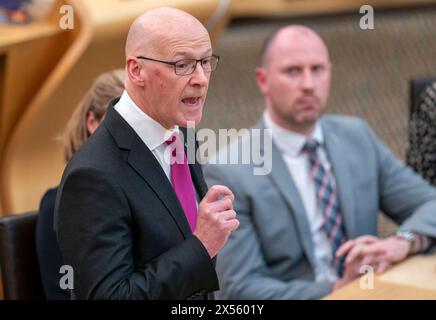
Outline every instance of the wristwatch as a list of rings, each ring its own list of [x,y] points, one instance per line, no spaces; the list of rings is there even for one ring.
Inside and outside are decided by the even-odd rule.
[[[414,252],[415,250],[417,237],[416,234],[409,230],[398,230],[395,234],[396,237],[403,239],[409,242],[411,246],[410,248],[410,252]]]

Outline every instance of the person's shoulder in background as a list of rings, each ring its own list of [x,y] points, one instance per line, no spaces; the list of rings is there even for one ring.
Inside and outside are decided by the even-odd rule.
[[[36,228],[36,247],[40,274],[46,298],[50,300],[70,300],[70,294],[68,290],[61,289],[59,285],[60,275],[59,271],[61,266],[63,265],[63,261],[57,241],[56,234],[53,228],[53,222],[55,202],[58,190],[58,187],[47,190],[40,203]]]

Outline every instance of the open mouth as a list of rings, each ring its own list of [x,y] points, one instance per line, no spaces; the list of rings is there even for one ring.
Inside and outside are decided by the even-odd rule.
[[[199,104],[200,98],[201,97],[188,97],[183,99],[182,98],[182,102],[186,105],[191,106],[197,106]]]

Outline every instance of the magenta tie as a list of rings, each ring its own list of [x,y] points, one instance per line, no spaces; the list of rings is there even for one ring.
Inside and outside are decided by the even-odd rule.
[[[165,142],[169,145],[175,143],[171,157],[171,180],[173,188],[177,196],[184,211],[192,232],[195,230],[197,219],[197,211],[195,191],[193,184],[192,179],[183,146],[178,136],[173,136]]]

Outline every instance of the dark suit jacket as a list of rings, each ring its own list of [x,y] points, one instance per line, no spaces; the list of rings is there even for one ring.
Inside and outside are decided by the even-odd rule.
[[[64,264],[62,258],[56,236],[56,234],[53,229],[53,222],[55,202],[58,188],[54,188],[48,190],[44,195],[41,201],[37,219],[36,232],[36,247],[40,273],[45,295],[47,299],[63,300],[70,299],[70,291],[61,289],[59,283],[62,274],[59,273],[60,267]]]
[[[80,299],[167,299],[206,298],[206,293],[219,289],[214,264],[203,245],[192,233],[185,215],[171,184],[157,160],[135,132],[113,107],[115,100],[109,108],[103,123],[74,156],[68,164],[63,175],[57,199],[55,225],[64,262],[74,268],[74,297]],[[202,199],[207,191],[200,164],[189,165],[196,190]]]

